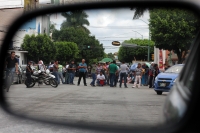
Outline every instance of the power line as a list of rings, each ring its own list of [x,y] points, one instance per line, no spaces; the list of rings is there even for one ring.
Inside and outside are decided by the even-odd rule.
[[[133,38],[133,36],[129,36],[131,37],[128,36],[126,37],[104,37],[107,38]],[[99,38],[101,39],[96,38],[99,40],[103,39],[105,38]],[[142,36],[145,37],[149,37],[147,36]],[[140,36],[139,38],[141,38]],[[136,38],[136,37],[135,36],[135,38]]]

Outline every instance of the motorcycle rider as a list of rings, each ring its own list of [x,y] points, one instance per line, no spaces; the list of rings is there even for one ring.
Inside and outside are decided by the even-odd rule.
[[[42,70],[40,71],[45,72],[46,70],[46,69],[45,65],[44,65],[42,60],[41,59],[38,63],[38,70]]]
[[[30,88],[31,80],[31,74],[33,74],[33,69],[32,71],[31,66],[32,62],[30,61],[29,61],[26,67],[26,73],[27,81],[27,85],[26,83],[27,88]]]

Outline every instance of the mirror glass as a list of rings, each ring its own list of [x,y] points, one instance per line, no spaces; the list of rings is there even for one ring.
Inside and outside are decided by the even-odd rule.
[[[191,44],[194,40],[199,29],[199,19],[194,13],[181,9],[142,9],[136,8],[117,8],[119,9],[78,10],[52,14],[48,14],[36,17],[24,23],[16,33],[9,45],[6,62],[7,65],[4,77],[5,81],[4,89],[6,98],[10,108],[16,113],[31,117],[63,122],[73,120],[80,122],[101,123],[111,125],[117,125],[136,126],[141,125],[156,126],[160,124],[164,124],[163,106],[166,98],[181,71],[185,61],[188,56]]]

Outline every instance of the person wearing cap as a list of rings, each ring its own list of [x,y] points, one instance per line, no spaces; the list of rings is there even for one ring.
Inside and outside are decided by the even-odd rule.
[[[31,80],[31,74],[33,74],[33,69],[32,71],[31,66],[32,62],[30,61],[29,61],[26,67],[26,73],[27,81],[27,85],[26,83],[27,88],[30,88]]]

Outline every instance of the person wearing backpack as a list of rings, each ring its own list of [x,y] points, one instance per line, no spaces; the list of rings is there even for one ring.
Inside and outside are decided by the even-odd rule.
[[[154,67],[154,63],[152,63],[149,69],[149,88],[152,88],[153,86],[153,79]]]

